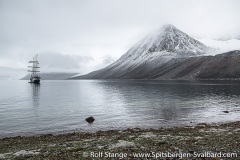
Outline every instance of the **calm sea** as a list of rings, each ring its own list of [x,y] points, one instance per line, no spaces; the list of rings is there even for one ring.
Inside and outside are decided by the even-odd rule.
[[[89,131],[119,129],[124,129],[132,127],[149,128],[169,127],[173,126],[192,125],[203,122],[212,123],[224,122],[240,120],[240,81],[149,81],[127,80],[86,80],[46,81],[42,80],[40,85],[30,84],[22,80],[8,81],[0,80],[0,137],[19,135],[26,135],[75,131]],[[92,115],[97,120],[90,126],[84,119]],[[222,111],[230,111],[226,114]]]

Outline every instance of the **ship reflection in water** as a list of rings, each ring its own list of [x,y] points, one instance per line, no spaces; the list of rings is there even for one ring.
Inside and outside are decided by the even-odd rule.
[[[38,107],[40,102],[39,100],[40,94],[40,83],[38,84],[31,83],[32,91],[32,99],[33,105],[34,107]]]

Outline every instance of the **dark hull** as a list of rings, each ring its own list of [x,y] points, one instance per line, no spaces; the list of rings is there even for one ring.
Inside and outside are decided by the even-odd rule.
[[[40,79],[36,79],[38,80],[30,80],[30,82],[28,83],[40,84]]]
[[[40,80],[33,80],[34,85],[35,84],[39,84],[40,82]]]

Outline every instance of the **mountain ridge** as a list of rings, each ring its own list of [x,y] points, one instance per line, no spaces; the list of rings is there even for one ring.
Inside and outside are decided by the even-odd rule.
[[[203,56],[184,58],[178,58],[174,59],[152,69],[148,69],[142,64],[140,71],[134,70],[126,73],[122,75],[117,74],[105,75],[106,71],[102,72],[96,71],[82,76],[78,78],[73,79],[145,79],[166,80],[170,80],[174,79],[179,80],[203,80],[210,79],[208,80],[221,79],[240,79],[240,50],[232,51],[225,53],[220,54],[213,56]]]
[[[205,45],[197,40],[192,38],[172,25],[164,25],[161,29],[156,32],[151,33],[137,43],[132,47],[123,55],[115,62],[108,66],[104,68],[90,73],[85,75],[79,76],[74,77],[73,79],[187,79],[199,79],[204,77],[196,77],[197,74],[201,69],[195,73],[196,72],[192,70],[197,66],[201,66],[203,62],[207,64],[207,61],[212,61],[212,56],[204,56],[209,52],[213,51],[213,49]],[[181,71],[180,67],[186,68],[189,64],[188,70],[185,69]],[[190,76],[186,76],[185,75],[185,71],[187,75],[191,72],[194,74]],[[218,58],[222,56],[217,56]],[[219,65],[221,65],[222,61]]]

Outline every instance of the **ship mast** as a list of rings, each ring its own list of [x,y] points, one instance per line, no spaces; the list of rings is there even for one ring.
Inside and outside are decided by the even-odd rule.
[[[28,63],[32,63],[32,66],[27,66],[30,68],[32,68],[32,70],[28,70],[28,72],[32,72],[32,77],[37,76],[37,72],[41,72],[37,70],[39,69],[37,68],[41,68],[37,65],[39,64],[37,59],[38,57],[38,53],[37,55],[33,57],[33,61],[29,61]]]

